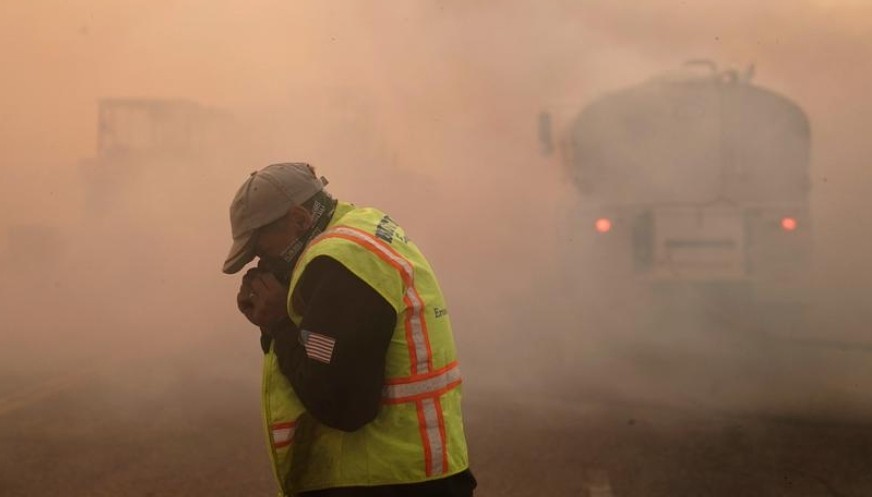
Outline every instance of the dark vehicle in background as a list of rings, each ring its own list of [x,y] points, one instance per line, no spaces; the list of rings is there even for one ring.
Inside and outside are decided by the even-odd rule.
[[[629,302],[675,317],[686,316],[713,318],[743,328],[799,325],[806,304],[812,237],[810,222],[810,130],[807,116],[798,105],[776,92],[751,83],[752,68],[742,74],[735,71],[719,72],[712,62],[693,60],[677,71],[659,76],[647,82],[602,96],[558,126],[551,112],[540,115],[540,133],[546,153],[556,152],[576,192],[560,228],[561,258],[566,264],[570,292],[608,312]]]

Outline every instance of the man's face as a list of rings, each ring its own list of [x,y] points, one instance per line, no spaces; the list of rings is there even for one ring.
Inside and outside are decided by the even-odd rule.
[[[311,223],[311,214],[301,207],[293,207],[285,216],[265,226],[258,229],[255,235],[255,255],[262,259],[280,259],[286,250],[307,231]]]

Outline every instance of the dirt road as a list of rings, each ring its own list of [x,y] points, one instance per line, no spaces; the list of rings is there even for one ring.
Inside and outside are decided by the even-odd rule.
[[[483,497],[544,496],[636,497],[763,496],[872,496],[872,424],[843,420],[732,412],[592,394],[564,388],[542,393],[522,403],[507,392],[477,384],[473,375],[466,387],[466,421],[474,467]],[[215,497],[274,495],[274,486],[263,444],[259,409],[257,350],[223,350],[208,357],[188,352],[122,359],[27,382],[26,377],[7,384],[0,399],[0,495],[7,497],[59,495],[66,497],[204,495]]]

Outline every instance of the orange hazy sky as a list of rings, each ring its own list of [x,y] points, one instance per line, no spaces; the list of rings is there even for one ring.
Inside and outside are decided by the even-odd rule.
[[[308,119],[334,104],[336,94],[349,94],[371,111],[369,133],[398,162],[441,176],[459,169],[479,181],[494,181],[500,188],[522,189],[501,175],[502,154],[535,159],[535,111],[556,101],[585,102],[600,92],[629,85],[690,58],[712,58],[723,66],[757,65],[757,82],[789,95],[810,113],[814,130],[816,197],[833,239],[850,244],[854,234],[847,218],[867,205],[864,185],[872,178],[865,163],[870,152],[865,133],[872,117],[868,88],[872,57],[872,5],[858,0],[689,1],[642,0],[629,3],[604,0],[473,2],[427,1],[397,2],[336,1],[318,2],[196,0],[132,1],[90,0],[39,0],[32,2],[5,2],[0,8],[0,61],[5,69],[0,88],[0,154],[5,177],[0,190],[0,227],[23,222],[51,222],[75,200],[78,160],[95,153],[95,101],[102,97],[183,97],[269,120],[278,115]]]

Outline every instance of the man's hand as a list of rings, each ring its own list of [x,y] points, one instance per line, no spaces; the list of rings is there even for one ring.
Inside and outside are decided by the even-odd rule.
[[[250,321],[254,324],[254,302],[252,301],[253,291],[251,284],[258,271],[256,268],[251,268],[244,274],[237,296],[237,304],[238,308],[246,317]]]
[[[253,267],[244,276],[237,297],[237,305],[241,312],[246,316],[249,321],[258,326],[268,328],[276,325],[288,318],[287,311],[287,303],[288,287],[280,283],[273,274]]]

